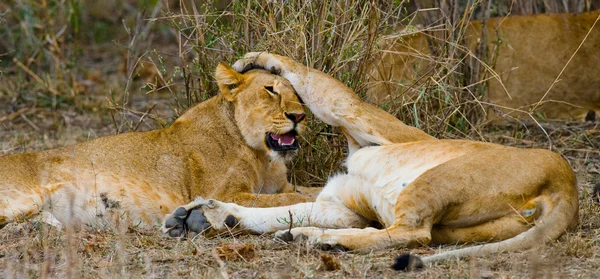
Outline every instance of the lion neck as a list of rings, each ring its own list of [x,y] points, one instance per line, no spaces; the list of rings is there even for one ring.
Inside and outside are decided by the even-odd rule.
[[[168,128],[177,133],[182,138],[186,139],[183,144],[187,146],[191,146],[195,144],[202,144],[202,142],[196,142],[200,137],[197,135],[204,135],[205,139],[207,134],[215,141],[229,142],[231,147],[240,146],[245,146],[251,149],[257,157],[268,157],[267,152],[258,150],[251,148],[245,140],[234,117],[235,113],[235,105],[228,101],[220,94],[190,108]]]

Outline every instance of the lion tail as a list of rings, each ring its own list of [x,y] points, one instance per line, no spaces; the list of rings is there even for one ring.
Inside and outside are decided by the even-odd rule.
[[[438,261],[453,258],[459,258],[479,256],[491,253],[496,253],[504,251],[524,250],[532,248],[539,244],[549,242],[555,240],[567,230],[573,222],[577,221],[578,204],[577,197],[574,203],[571,199],[558,198],[558,202],[555,207],[551,208],[548,202],[541,202],[543,213],[536,221],[535,226],[520,234],[512,238],[493,243],[478,245],[445,252],[430,256],[420,257],[409,254],[404,254],[396,258],[396,261],[392,267],[396,270],[413,270]]]

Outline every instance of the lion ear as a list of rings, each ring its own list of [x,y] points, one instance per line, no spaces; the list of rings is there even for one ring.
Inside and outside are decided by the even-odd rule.
[[[243,76],[231,67],[228,65],[223,63],[219,63],[216,69],[215,74],[216,79],[220,92],[225,95],[228,100],[233,100],[233,96],[230,91],[232,90],[241,84],[243,80]]]

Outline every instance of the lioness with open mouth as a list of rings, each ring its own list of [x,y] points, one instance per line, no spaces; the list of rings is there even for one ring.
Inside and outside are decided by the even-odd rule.
[[[349,172],[332,177],[314,202],[269,208],[251,208],[212,199],[199,198],[166,217],[163,229],[166,233],[173,229],[180,232],[181,224],[187,224],[195,232],[215,233],[232,227],[253,233],[276,232],[276,236],[289,240],[307,238],[309,242],[326,247],[342,247],[346,249],[376,249],[388,247],[411,247],[419,245],[485,242],[491,243],[451,251],[421,259],[409,256],[403,258],[395,267],[399,269],[413,268],[422,264],[454,256],[466,256],[499,251],[531,248],[536,244],[554,240],[578,221],[578,193],[575,176],[569,164],[559,155],[548,150],[516,148],[481,142],[464,140],[438,140],[415,128],[407,126],[386,112],[363,102],[345,85],[320,71],[308,68],[288,58],[268,53],[250,53],[233,66],[237,69],[263,68],[278,72],[290,81],[302,99],[316,116],[328,124],[340,127],[347,138],[350,152],[346,164]],[[384,229],[366,227],[374,221],[380,223]],[[289,225],[280,220],[293,221],[294,229],[286,230]],[[294,220],[287,219],[290,211]],[[201,216],[192,220],[188,216]]]
[[[113,213],[124,214],[132,224],[148,227],[158,225],[166,213],[172,212],[178,205],[189,202],[199,195],[248,206],[278,206],[310,201],[315,199],[296,192],[287,179],[286,161],[293,157],[298,147],[297,137],[305,128],[305,110],[288,81],[265,70],[252,70],[242,74],[221,63],[216,69],[216,78],[220,91],[218,95],[191,108],[167,128],[148,132],[129,133],[101,138],[73,146],[35,153],[18,154],[0,157],[0,227],[9,222],[26,219],[42,211],[46,220],[60,226],[71,226],[77,228],[87,225],[99,225]],[[179,235],[179,230],[173,229],[170,234]]]

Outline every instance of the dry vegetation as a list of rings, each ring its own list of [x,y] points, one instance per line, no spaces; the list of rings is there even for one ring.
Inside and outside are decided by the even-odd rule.
[[[181,240],[166,238],[156,231],[143,231],[123,226],[111,229],[92,228],[82,232],[60,231],[36,222],[12,224],[0,230],[0,269],[5,277],[130,277],[277,278],[320,277],[378,278],[403,276],[420,278],[443,277],[463,277],[510,278],[533,277],[596,278],[600,271],[600,207],[591,201],[591,187],[600,181],[600,122],[558,121],[538,123],[534,112],[531,119],[499,125],[486,124],[482,116],[491,106],[477,102],[483,98],[485,83],[478,82],[493,72],[480,64],[463,62],[478,59],[493,66],[482,53],[469,53],[461,44],[461,21],[515,13],[581,11],[597,7],[594,1],[518,1],[511,7],[511,1],[304,1],[237,1],[228,5],[222,1],[162,2],[154,0],[124,1],[10,0],[0,5],[0,155],[54,148],[117,133],[159,128],[170,123],[188,107],[217,93],[211,72],[219,61],[233,61],[248,50],[268,50],[293,57],[343,80],[360,94],[364,92],[363,76],[370,59],[377,54],[377,38],[401,24],[424,23],[443,31],[444,39],[432,58],[440,61],[435,81],[420,89],[422,97],[414,102],[383,107],[404,121],[441,138],[467,138],[524,147],[552,148],[566,157],[577,173],[581,194],[580,227],[552,244],[533,251],[509,253],[468,260],[445,261],[427,270],[405,274],[394,272],[389,267],[394,256],[405,251],[393,249],[368,253],[325,253],[301,243],[287,244],[272,240],[270,235]],[[311,117],[308,134],[304,135],[302,152],[294,164],[291,179],[296,184],[322,186],[331,173],[339,171],[345,144],[339,132]],[[433,247],[412,251],[427,254],[454,247]],[[417,10],[435,6],[436,17],[424,16]]]

